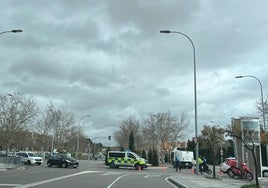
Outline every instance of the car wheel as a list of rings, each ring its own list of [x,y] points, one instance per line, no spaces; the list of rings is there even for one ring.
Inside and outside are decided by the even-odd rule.
[[[111,163],[110,166],[110,168],[115,168],[115,164],[113,163]]]
[[[51,162],[47,162],[47,166],[50,167],[52,166]]]
[[[254,180],[253,179],[253,174],[250,172],[249,171],[246,175],[246,178],[250,181]]]
[[[29,159],[26,164],[29,165],[31,165],[31,161]]]
[[[230,178],[234,178],[235,176],[235,174],[231,171],[233,170],[228,170],[227,173]]]
[[[62,163],[61,167],[64,168],[68,167],[67,166],[66,163]]]
[[[207,169],[207,172],[208,174],[212,174],[212,170],[211,169]]]

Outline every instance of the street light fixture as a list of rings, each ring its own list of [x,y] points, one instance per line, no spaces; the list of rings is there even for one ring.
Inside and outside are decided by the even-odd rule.
[[[16,29],[14,30],[7,31],[1,32],[0,33],[0,34],[9,33],[13,33],[24,32],[20,29]]]
[[[262,84],[260,80],[256,77],[251,75],[241,76],[242,75],[234,77],[237,78],[243,78],[248,77],[253,78],[257,80],[260,86],[261,92],[261,97],[262,107],[263,125],[264,131],[266,131],[266,127],[265,116],[265,109],[264,105],[263,92]]]
[[[199,172],[199,165],[197,161],[198,161],[199,153],[199,144],[197,139],[198,137],[197,119],[197,97],[196,80],[196,59],[195,50],[195,46],[193,42],[189,36],[181,32],[176,31],[164,30],[160,30],[160,33],[164,33],[168,34],[170,33],[174,33],[182,35],[187,38],[190,42],[192,46],[193,50],[193,54],[194,72],[194,100],[195,118],[195,129],[196,151],[196,173],[198,176]]]
[[[84,115],[86,116],[82,116],[79,120],[78,125],[78,130],[77,143],[77,150],[76,157],[78,157],[79,149],[79,144],[80,140],[79,142],[80,137],[79,139],[80,135],[80,124],[82,119],[88,117],[92,116],[90,115]]]

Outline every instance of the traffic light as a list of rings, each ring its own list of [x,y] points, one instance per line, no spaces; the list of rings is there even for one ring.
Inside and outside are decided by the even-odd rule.
[[[111,136],[108,136],[108,140],[111,140]]]

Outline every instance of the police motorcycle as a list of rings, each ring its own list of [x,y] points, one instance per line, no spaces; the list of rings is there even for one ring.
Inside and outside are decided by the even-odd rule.
[[[202,175],[203,173],[212,174],[212,171],[207,164],[207,161],[205,157],[204,156],[203,161],[201,155],[198,159],[199,167],[199,171]],[[195,166],[194,173],[196,173],[196,168]]]
[[[199,173],[206,173],[210,175],[211,173],[212,175],[212,171],[207,164],[208,163],[201,163],[203,164],[199,164]],[[196,174],[196,166],[194,169],[194,173]]]

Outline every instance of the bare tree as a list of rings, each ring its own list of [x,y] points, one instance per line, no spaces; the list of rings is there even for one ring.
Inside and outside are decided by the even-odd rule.
[[[255,170],[255,178],[256,186],[259,187],[259,182],[258,177],[259,177],[257,160],[256,153],[256,148],[255,144],[256,140],[255,140],[257,132],[253,130],[248,129],[242,130],[241,126],[237,126],[233,125],[234,126],[229,125],[226,129],[225,131],[227,134],[227,136],[232,136],[230,137],[236,138],[241,141],[246,148],[250,151],[253,157],[254,164]]]
[[[185,133],[184,131],[187,129],[188,125],[187,119],[185,114],[183,112],[179,118],[179,119],[174,116],[169,112],[165,113],[158,113],[154,115],[150,115],[149,118],[145,119],[144,121],[143,134],[146,139],[145,141],[151,149],[153,147],[157,148],[157,146],[161,145],[164,143],[168,142],[173,143],[173,147],[175,147],[174,142],[179,140],[183,138]]]
[[[53,126],[53,133],[52,133],[54,137],[54,147],[55,145],[58,150],[64,150],[65,148],[66,143],[71,141],[70,140],[74,138],[72,137],[77,137],[78,130],[77,130],[75,126],[74,117],[73,113],[69,112],[66,112],[63,108],[59,108],[55,110],[53,110],[53,119],[54,117]]]
[[[67,144],[67,142],[70,150],[70,148],[74,149],[74,147],[71,147],[70,141],[71,139],[73,144],[73,135],[77,135],[79,131],[75,128],[74,123],[74,116],[71,112],[67,112],[62,108],[61,107],[57,108],[51,103],[50,103],[45,110],[38,122],[35,126],[35,132],[38,133],[38,143],[41,148],[43,148],[40,150],[47,150],[51,151],[56,148],[58,150],[66,150]]]
[[[45,110],[41,115],[41,118],[38,120],[36,125],[35,126],[35,130],[34,130],[38,136],[38,147],[40,151],[48,151],[52,148],[49,147],[52,145],[52,140],[51,131],[53,130],[54,120],[54,112],[53,114],[54,105],[51,103],[50,103]]]
[[[261,100],[257,100],[256,105],[258,111],[261,115],[262,116],[263,114],[265,114],[265,118],[268,113],[268,96],[266,96],[263,102],[264,108],[264,113],[263,112],[262,100],[260,99]],[[266,128],[267,130],[267,127],[262,127],[264,128],[264,132]],[[265,121],[265,125],[267,126],[267,124]]]
[[[144,126],[142,130],[143,135],[144,139],[144,145],[147,146],[147,150],[155,148],[157,148],[160,156],[160,160],[161,158],[162,162],[164,158],[163,153],[164,144],[167,143],[172,144],[173,149],[176,145],[176,142],[184,137],[185,130],[187,129],[188,125],[186,115],[182,113],[180,118],[179,119],[171,114],[170,112],[165,112],[167,113],[156,113],[158,114],[149,115],[149,118],[145,119],[144,122]]]
[[[215,164],[216,153],[219,149],[224,139],[224,129],[219,127],[220,126],[214,126],[204,125],[204,127],[202,131],[202,135],[200,137],[200,141],[205,143],[204,144],[204,145],[210,147],[208,148],[212,151],[211,154],[210,152],[212,161],[213,167],[213,177],[216,178],[215,169]]]
[[[156,150],[158,143],[158,136],[157,132],[158,128],[157,129],[156,121],[154,117],[156,115],[152,114],[154,115],[149,115],[149,117],[145,119],[144,120],[144,125],[142,129],[142,132],[144,144],[146,147],[145,149],[147,150],[155,148]]]
[[[1,123],[0,121],[1,141],[2,141],[1,146],[4,149],[9,150],[13,147],[17,147],[21,142],[23,140],[25,143],[28,139],[32,139],[31,136],[27,134],[27,137],[25,137],[24,132],[30,130],[34,120],[38,112],[35,101],[31,97],[27,97],[20,93],[13,94],[5,95],[0,96],[0,111]],[[24,136],[23,139],[21,140],[22,136]]]
[[[140,146],[139,142],[140,138],[139,133],[139,129],[140,125],[138,120],[135,117],[131,116],[121,122],[120,130],[119,130],[114,133],[114,137],[118,144],[122,149],[128,149],[129,143],[129,136],[131,132],[131,130],[135,139],[135,146]],[[136,148],[135,149],[136,151]]]

